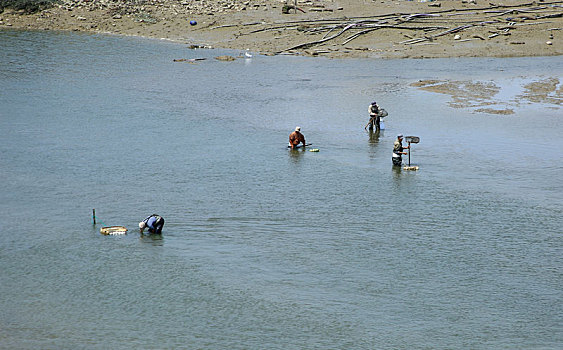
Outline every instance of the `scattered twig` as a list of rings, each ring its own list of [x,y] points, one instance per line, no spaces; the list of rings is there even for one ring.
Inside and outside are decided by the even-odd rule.
[[[414,44],[411,46],[416,46],[431,45],[438,45],[438,43],[430,42],[424,42],[420,43]]]
[[[414,38],[412,39],[400,42],[398,43],[401,44],[410,45],[424,41],[430,40],[427,38]]]
[[[432,37],[434,38],[439,37],[444,35],[449,34],[455,33],[471,27],[473,27],[473,25],[463,25],[465,26],[461,26],[448,30],[442,32],[434,35]]]
[[[556,18],[563,17],[563,13],[557,13],[555,14],[550,14],[542,16],[538,16],[537,19],[552,18]]]
[[[299,27],[297,26],[275,26],[277,27],[263,28],[254,30],[247,33],[246,34],[246,35],[261,32],[274,30],[285,29],[294,29]]]

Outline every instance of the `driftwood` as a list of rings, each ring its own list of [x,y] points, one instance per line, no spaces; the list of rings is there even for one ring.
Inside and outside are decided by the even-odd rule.
[[[429,30],[442,29],[446,29],[446,27],[428,26],[430,27],[410,27],[406,26],[386,25],[378,25],[378,26],[361,31],[347,38],[342,44],[342,46],[362,35],[375,30],[383,28],[401,29],[410,30]]]
[[[173,62],[194,62],[199,61],[206,60],[206,58],[194,58],[188,59],[182,58],[180,59],[174,59]]]
[[[353,35],[347,38],[342,44],[343,45],[345,45],[351,41],[364,34],[381,28],[382,27],[375,27],[377,28],[372,28],[364,30]]]
[[[557,14],[552,14],[540,16],[537,17],[537,19],[554,18],[556,18],[563,17],[563,13],[555,13]]]
[[[378,29],[385,28],[415,30],[427,30],[441,28],[436,26],[422,27],[416,27],[401,25],[395,25],[383,24],[388,22],[386,21],[380,21],[373,23],[375,21],[360,21],[346,24],[342,30],[336,34],[329,37],[326,36],[339,26],[333,26],[328,29],[329,31],[322,39],[315,41],[300,44],[281,51],[282,52],[294,50],[300,48],[307,48],[333,39],[341,35],[348,30],[355,27],[362,28],[367,28],[346,38],[342,45],[346,44],[352,40],[364,34]],[[401,22],[410,21],[415,18],[430,17],[434,15],[429,14],[412,14],[401,19]],[[382,25],[378,23],[383,22]]]
[[[331,40],[339,36],[349,29],[356,25],[357,24],[348,24],[348,25],[338,33],[330,37],[315,41],[296,45],[287,49],[281,51],[281,52],[294,50],[300,48],[307,48],[314,45]]]
[[[244,35],[253,34],[255,33],[267,31],[283,29],[295,29],[299,26],[275,26],[277,27],[263,28],[251,31],[245,34],[241,34]]]
[[[216,60],[223,61],[232,61],[236,60],[236,58],[228,55],[222,55],[224,56],[219,56],[215,57]]]
[[[561,8],[562,1],[542,2],[540,7],[535,1],[527,4],[509,5],[497,5],[490,3],[490,6],[478,8],[454,9],[449,9],[434,11],[427,13],[394,13],[370,16],[362,16],[346,18],[327,18],[312,20],[306,20],[276,21],[272,23],[256,22],[216,26],[212,29],[217,29],[235,26],[251,27],[262,26],[240,35],[249,35],[266,31],[291,31],[295,30],[314,35],[321,35],[320,39],[305,42],[276,52],[276,54],[283,54],[294,50],[310,48],[342,37],[343,33],[352,32],[342,40],[338,41],[340,45],[345,45],[356,38],[380,29],[425,31],[424,36],[403,41],[398,44],[411,45],[417,44],[427,41],[431,42],[436,38],[460,32],[475,27],[504,23],[509,25],[509,29],[514,29],[517,24],[511,21],[510,15],[518,15],[514,18],[526,16],[518,20],[531,22],[539,19],[558,18],[563,16],[556,8]],[[485,21],[470,17],[481,14],[489,14],[497,19]],[[499,35],[511,35],[507,31],[500,33],[493,33],[489,38]],[[448,27],[448,23],[452,22],[454,15],[456,26],[452,28]],[[433,34],[428,33],[437,30],[443,31]],[[481,40],[485,40],[485,37],[476,37]],[[539,22],[533,22],[526,25],[537,24]],[[535,12],[534,16],[527,15]]]

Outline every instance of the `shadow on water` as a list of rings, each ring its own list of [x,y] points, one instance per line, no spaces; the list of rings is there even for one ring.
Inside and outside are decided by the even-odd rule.
[[[409,188],[413,184],[407,179],[411,179],[409,175],[410,171],[406,170],[403,169],[404,163],[401,166],[391,165],[392,171],[393,186],[394,190],[399,190],[402,188]]]
[[[306,150],[306,148],[298,148],[300,149],[295,149],[291,150],[291,149],[288,150],[290,157],[291,160],[295,162],[301,161],[300,160],[302,156]]]
[[[369,154],[370,158],[377,158],[379,153],[381,153],[381,152],[377,150],[381,148],[380,146],[379,148],[380,141],[380,137],[384,136],[382,131],[379,129],[368,129],[368,143],[370,147]]]
[[[162,246],[164,242],[162,234],[155,234],[151,233],[147,234],[143,233],[140,233],[139,240],[144,243],[148,243],[153,245],[156,246]]]
[[[393,180],[398,181],[399,181],[400,178],[402,174],[402,166],[391,165],[392,169],[393,175]]]

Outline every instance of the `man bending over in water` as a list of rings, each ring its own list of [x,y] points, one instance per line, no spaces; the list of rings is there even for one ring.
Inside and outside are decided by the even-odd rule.
[[[298,125],[293,132],[289,135],[289,146],[293,149],[301,143],[302,143],[304,148],[306,145],[306,143],[304,135],[300,133],[300,128]]]
[[[161,234],[163,226],[164,226],[164,220],[161,216],[156,214],[152,214],[139,223],[139,228],[141,233],[143,233],[144,229],[147,227],[150,233]]]

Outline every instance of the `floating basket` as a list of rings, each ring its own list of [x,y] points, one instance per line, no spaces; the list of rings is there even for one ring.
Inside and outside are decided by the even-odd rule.
[[[104,235],[119,235],[126,234],[128,230],[127,229],[126,227],[122,226],[110,226],[108,227],[103,227],[100,229],[100,233]]]

